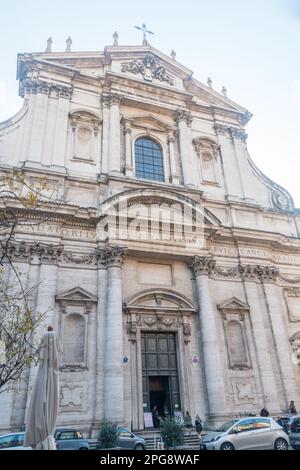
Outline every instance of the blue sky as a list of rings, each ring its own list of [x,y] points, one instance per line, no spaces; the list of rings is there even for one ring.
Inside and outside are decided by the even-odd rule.
[[[296,206],[300,207],[300,52],[300,0],[184,0],[147,0],[115,0],[110,2],[99,0],[72,1],[66,0],[36,1],[0,0],[0,121],[12,116],[21,106],[16,78],[16,61],[18,52],[44,51],[48,36],[53,36],[53,51],[64,51],[66,39],[70,34],[73,40],[72,50],[102,50],[107,45],[112,44],[112,34],[116,29],[119,34],[119,44],[141,44],[141,34],[132,26],[144,23],[156,34],[149,38],[153,46],[168,54],[173,48],[177,54],[176,59],[194,72],[194,77],[205,83],[209,75],[212,79],[214,88],[219,91],[225,84],[230,98],[248,109],[254,116],[247,126],[249,151],[256,164],[271,178],[288,189],[294,198]]]

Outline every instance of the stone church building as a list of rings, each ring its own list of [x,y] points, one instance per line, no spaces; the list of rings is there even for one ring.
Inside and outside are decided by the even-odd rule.
[[[197,412],[211,426],[244,413],[258,413],[264,404],[275,415],[287,409],[291,399],[300,409],[300,214],[287,191],[264,175],[255,165],[248,154],[245,127],[251,116],[247,110],[229,99],[224,88],[221,94],[212,88],[211,79],[206,86],[192,77],[192,71],[177,61],[174,52],[170,57],[146,43],[141,46],[120,46],[115,36],[114,46],[106,46],[103,52],[72,52],[69,46],[65,52],[53,52],[49,43],[45,53],[23,53],[18,56],[17,74],[23,107],[15,116],[0,124],[0,163],[3,172],[12,167],[22,169],[31,185],[46,176],[60,201],[45,201],[43,210],[30,214],[34,223],[18,227],[11,254],[27,288],[36,284],[30,299],[33,310],[47,313],[46,324],[54,327],[63,346],[60,373],[60,395],[58,425],[78,427],[87,433],[96,429],[103,418],[124,423],[136,430],[144,429],[146,416],[156,404],[161,415],[190,411],[194,421]],[[0,395],[0,431],[21,429],[37,369],[33,366],[15,391]]]

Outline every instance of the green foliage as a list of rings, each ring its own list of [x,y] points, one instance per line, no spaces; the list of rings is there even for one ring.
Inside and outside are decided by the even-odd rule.
[[[166,448],[173,448],[177,446],[182,445],[184,440],[184,428],[178,419],[174,418],[167,418],[162,421],[161,426],[161,435],[164,442]]]
[[[117,437],[118,436],[117,425],[107,420],[105,420],[101,422],[99,432],[98,440],[100,448],[111,448],[116,447]]]

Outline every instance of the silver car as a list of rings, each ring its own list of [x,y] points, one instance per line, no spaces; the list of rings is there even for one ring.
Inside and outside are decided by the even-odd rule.
[[[55,437],[56,445],[58,450],[89,450],[90,446],[88,440],[84,439],[81,432],[75,429],[68,429],[62,428],[64,429],[57,429],[55,433]]]
[[[25,433],[23,432],[19,432],[15,433],[12,433],[1,436],[0,437],[0,450],[32,450],[32,448],[30,447],[23,447],[24,437]]]
[[[145,450],[145,440],[141,437],[136,435],[124,427],[118,427],[118,431],[117,446],[126,449],[141,450]]]
[[[299,450],[300,448],[300,415],[292,415],[288,421],[287,425],[289,430],[289,434],[291,445],[293,448]]]
[[[289,437],[283,429],[272,418],[264,417],[250,417],[237,420],[232,420],[226,423],[215,432],[207,433],[201,441],[200,448],[208,450],[256,450],[264,449],[287,450],[290,445]]]

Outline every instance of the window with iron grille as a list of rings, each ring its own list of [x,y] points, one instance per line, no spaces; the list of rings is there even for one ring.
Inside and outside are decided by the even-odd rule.
[[[136,140],[135,145],[135,167],[136,177],[151,180],[160,181],[164,181],[164,176],[163,159],[162,150],[161,146],[152,139],[143,137]]]

